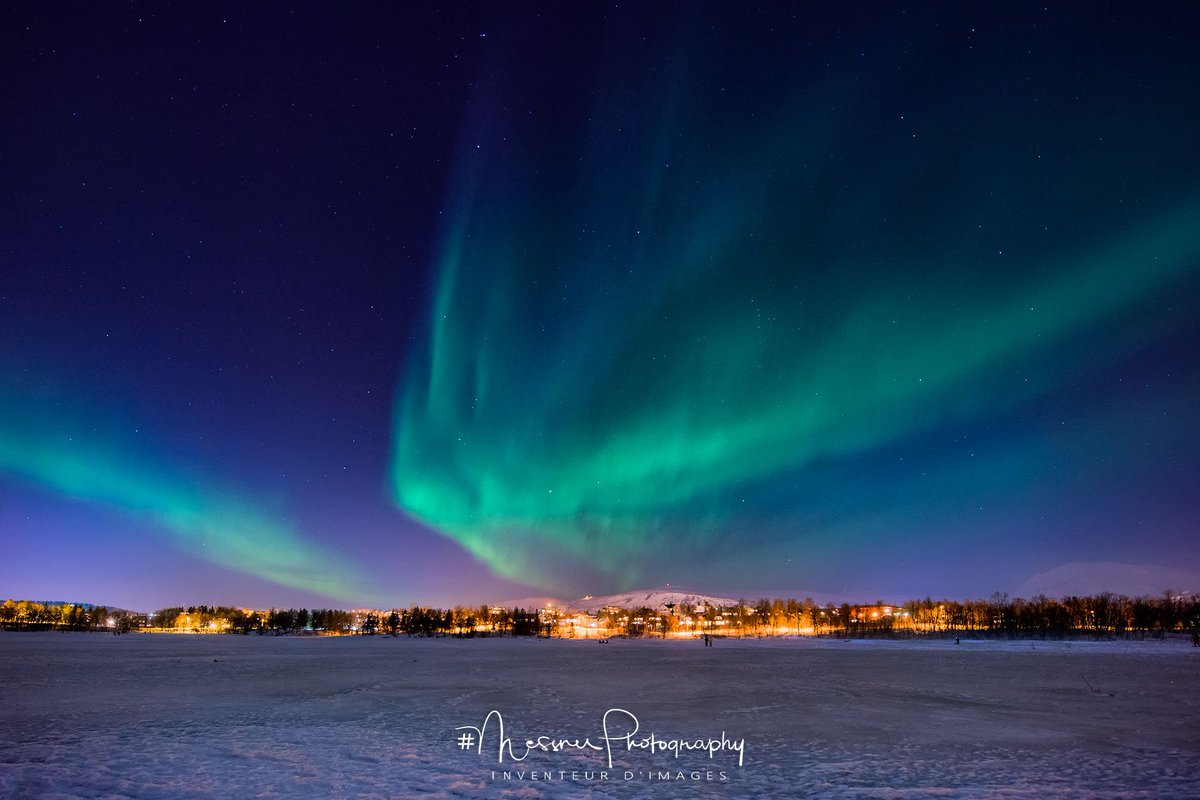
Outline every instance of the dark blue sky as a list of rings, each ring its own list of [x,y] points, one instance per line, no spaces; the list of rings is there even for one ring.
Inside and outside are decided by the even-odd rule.
[[[1198,14],[1189,6],[802,7],[665,4],[287,6],[8,3],[0,33],[0,425],[0,594],[150,607],[181,601],[295,605],[481,602],[547,591],[575,595],[670,581],[722,592],[769,587],[882,594],[985,595],[1072,560],[1199,566],[1196,505],[1200,208]]]

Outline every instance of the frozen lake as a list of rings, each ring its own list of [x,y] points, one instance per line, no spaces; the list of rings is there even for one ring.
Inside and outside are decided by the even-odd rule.
[[[1181,641],[1113,643],[999,642],[725,641],[706,649],[697,642],[342,638],[0,633],[0,796],[7,798],[404,798],[409,797],[766,798],[1200,798],[1200,651]],[[615,707],[636,717],[640,730],[631,741],[744,740],[744,764],[735,751],[650,752],[628,748],[629,716],[610,714],[612,769],[605,750],[534,751],[523,763],[499,762],[494,716],[484,736],[484,752],[460,748],[461,726],[482,727],[489,710],[500,712],[515,755],[524,755],[526,738],[575,739],[603,745],[603,715]]]

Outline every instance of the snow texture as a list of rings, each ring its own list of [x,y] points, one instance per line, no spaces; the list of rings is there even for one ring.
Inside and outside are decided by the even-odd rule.
[[[811,640],[721,640],[709,649],[694,641],[488,640],[1,633],[0,638],[0,798],[537,798],[1200,798],[1200,651],[1186,642],[918,642]],[[583,773],[605,769],[603,754],[535,753],[523,764],[497,763],[492,735],[484,755],[457,747],[458,726],[481,726],[489,710],[499,710],[518,753],[526,736],[601,737],[601,715],[612,707],[635,713],[642,731],[666,739],[719,736],[745,739],[745,765],[738,767],[734,753],[668,755],[616,750],[608,780],[585,780]],[[552,780],[529,780],[530,770],[552,771]]]

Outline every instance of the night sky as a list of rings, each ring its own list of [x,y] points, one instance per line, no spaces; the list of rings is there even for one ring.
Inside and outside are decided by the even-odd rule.
[[[896,596],[985,596],[1070,561],[1106,561],[1200,569],[1200,92],[1200,14],[1192,4],[942,5],[673,3],[229,4],[3,3],[0,21],[0,595],[153,608],[171,603],[338,606],[492,601],[541,593],[575,596],[671,582],[718,593],[765,588]]]

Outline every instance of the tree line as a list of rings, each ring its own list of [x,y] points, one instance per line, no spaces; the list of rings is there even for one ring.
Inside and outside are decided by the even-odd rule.
[[[761,599],[753,603],[742,600],[727,606],[670,605],[659,608],[604,608],[592,616],[554,608],[532,609],[458,606],[450,609],[419,606],[393,610],[287,609],[256,610],[225,606],[181,606],[159,609],[150,615],[86,604],[6,600],[0,607],[0,628],[12,630],[104,630],[119,633],[137,630],[284,635],[501,636],[543,636],[616,635],[642,637],[705,634],[723,636],[764,636],[792,634],[845,637],[975,636],[1020,638],[1115,637],[1162,637],[1170,633],[1200,632],[1200,597],[1167,592],[1158,597],[1129,597],[1111,594],[1053,599],[1040,595],[1028,600],[997,593],[987,600],[915,600],[902,604],[816,604],[810,599]]]
[[[435,636],[470,636],[492,633],[499,635],[548,635],[551,631],[538,610],[458,607],[447,609],[417,606],[389,611],[350,611],[335,609],[274,609],[263,611],[217,606],[193,606],[161,608],[150,616],[149,625],[152,629],[170,631],[258,634],[341,634]]]
[[[869,635],[891,628],[902,632],[907,629],[955,635],[963,634],[1013,638],[1120,637],[1134,638],[1163,637],[1168,633],[1200,632],[1200,596],[1178,594],[1169,590],[1157,597],[1130,597],[1108,593],[1085,597],[1069,596],[1059,599],[1038,595],[1031,599],[1013,598],[999,592],[987,600],[955,601],[925,599],[904,604],[904,616],[887,620],[860,617],[845,628],[847,633]]]
[[[148,621],[147,615],[126,610],[93,605],[61,602],[45,602],[9,599],[0,605],[0,628],[8,630],[59,630],[90,631],[103,630],[118,633],[126,633],[147,627]]]

